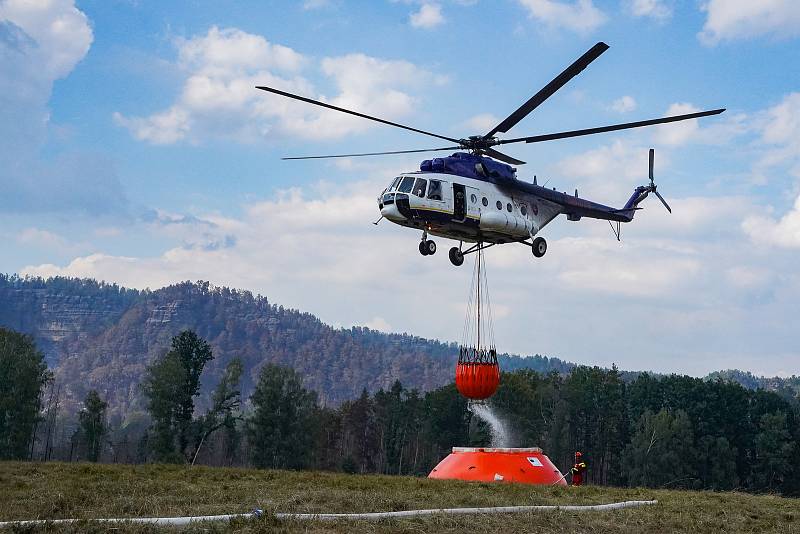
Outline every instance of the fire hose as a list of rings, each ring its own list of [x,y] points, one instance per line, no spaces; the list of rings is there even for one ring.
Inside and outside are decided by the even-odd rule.
[[[274,513],[275,518],[282,520],[310,520],[315,521],[360,520],[373,521],[387,519],[407,518],[437,515],[470,515],[549,511],[575,512],[594,511],[606,511],[658,504],[657,500],[631,501],[594,505],[538,505],[470,508],[451,508],[429,509],[386,512],[352,513]],[[228,521],[239,518],[257,518],[264,515],[263,510],[257,509],[250,513],[202,516],[168,517],[159,518],[155,517],[108,518],[94,519],[43,519],[0,522],[0,528],[25,526],[69,524],[84,521],[103,523],[122,523],[168,525],[186,525],[190,523],[206,521]]]

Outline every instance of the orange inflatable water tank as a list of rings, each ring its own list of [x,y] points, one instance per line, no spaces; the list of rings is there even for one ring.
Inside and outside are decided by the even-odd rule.
[[[542,451],[538,448],[478,448],[454,447],[451,454],[441,461],[429,474],[429,478],[438,479],[453,479],[489,482],[494,481],[546,485],[567,485],[562,474]]]
[[[483,400],[488,398],[494,394],[499,386],[500,378],[500,372],[498,362],[469,362],[459,361],[456,367],[455,383],[458,390],[464,397],[475,400]]]

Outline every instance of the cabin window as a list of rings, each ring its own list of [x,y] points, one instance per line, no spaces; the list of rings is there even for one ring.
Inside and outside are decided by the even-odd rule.
[[[496,203],[496,206],[498,210],[502,210],[502,202],[498,200]]]
[[[396,190],[397,187],[402,178],[403,177],[396,177],[388,189],[388,191],[392,191]]]
[[[475,194],[471,194],[470,199],[472,204],[475,204],[477,202],[477,198]]]
[[[527,209],[525,205],[524,204],[520,206],[520,211],[523,216],[527,216]]]
[[[428,199],[440,201],[442,200],[442,188],[440,180],[431,180],[429,185],[428,192]]]
[[[485,197],[482,198],[482,203],[484,207],[487,207],[488,205],[488,199]]]
[[[508,203],[507,206],[507,210],[510,214],[512,212],[513,208],[511,203]]]
[[[412,194],[421,198],[424,198],[427,184],[427,180],[422,178],[417,178],[413,189]]]
[[[403,177],[403,178],[399,186],[398,191],[405,193],[409,193],[412,189],[414,184],[414,177]]]

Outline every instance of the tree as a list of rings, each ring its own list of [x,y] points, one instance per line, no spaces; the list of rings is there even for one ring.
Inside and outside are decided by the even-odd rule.
[[[205,364],[214,358],[209,344],[198,336],[191,330],[187,330],[172,339],[172,348],[170,352],[176,355],[182,366],[184,373],[183,379],[180,384],[175,421],[178,432],[178,447],[180,452],[184,452],[189,442],[194,412],[194,398],[199,392],[199,381]]]
[[[253,412],[247,423],[247,431],[254,464],[260,468],[278,468],[299,469],[305,467],[311,459],[313,436],[310,431],[316,407],[316,393],[303,389],[301,377],[292,369],[267,363],[262,369],[254,392],[250,399],[253,406]]]
[[[146,400],[146,407],[152,421],[147,441],[148,445],[156,461],[163,462],[176,463],[180,461],[180,456],[176,449],[176,421],[177,403],[181,390],[181,381],[185,374],[181,363],[174,353],[169,352],[162,358],[147,367],[142,387]]]
[[[199,380],[206,362],[212,359],[213,355],[208,343],[191,331],[185,331],[172,338],[172,348],[164,357],[148,366],[143,384],[143,390],[147,400],[147,409],[152,419],[150,446],[156,460],[164,462],[179,462],[186,459],[185,454],[193,432],[194,397],[199,394]]]
[[[736,459],[737,453],[736,448],[731,446],[729,440],[725,437],[717,437],[706,435],[697,438],[698,471],[703,487],[715,490],[733,490],[738,484]]]
[[[380,445],[380,440],[376,430],[375,402],[371,398],[365,388],[358,399],[344,403],[340,408],[342,423],[342,430],[343,468],[348,472],[356,472],[363,473],[377,470]]]
[[[52,379],[52,375],[48,370],[42,353],[36,347],[32,337],[4,328],[0,328],[0,459],[24,459],[28,454],[35,426],[40,417],[42,388]]]
[[[238,446],[238,435],[236,435],[236,422],[241,418],[237,412],[241,404],[241,395],[239,384],[243,369],[241,360],[236,358],[228,364],[223,375],[212,396],[212,406],[205,415],[197,420],[195,425],[194,442],[192,450],[187,457],[193,466],[201,447],[208,437],[217,430],[224,426],[227,430],[228,445]]]
[[[691,481],[697,478],[694,469],[694,438],[690,421],[686,412],[679,410],[673,412],[663,409],[656,414],[647,409],[639,418],[631,441],[625,449],[623,466],[629,484],[633,486],[664,487],[689,486]]]
[[[96,462],[100,455],[104,437],[107,432],[106,411],[107,407],[107,403],[102,400],[96,390],[91,390],[87,395],[84,401],[84,407],[79,413],[79,430],[80,440],[85,447],[86,459],[92,462]]]
[[[589,465],[589,479],[602,484],[617,482],[616,478],[619,472],[620,452],[624,446],[628,424],[625,385],[616,366],[609,370],[593,367],[578,366],[574,369],[564,382],[563,394],[569,408],[567,414],[572,451],[582,451]]]
[[[792,441],[787,422],[787,414],[779,412],[765,414],[760,418],[760,431],[755,440],[756,461],[753,475],[754,483],[758,489],[769,490],[779,489],[791,475],[793,471],[792,458],[795,454],[796,444]]]

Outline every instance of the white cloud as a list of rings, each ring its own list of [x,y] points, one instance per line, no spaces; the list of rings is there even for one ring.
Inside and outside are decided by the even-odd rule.
[[[778,220],[768,216],[756,215],[746,218],[742,224],[743,231],[748,234],[754,243],[786,248],[800,248],[800,196],[798,196],[792,208]]]
[[[690,141],[699,129],[698,119],[690,119],[677,122],[660,125],[656,126],[654,136],[657,143],[675,146],[685,144]],[[674,103],[668,109],[664,116],[669,116],[687,114],[698,112],[702,110],[689,103]]]
[[[700,40],[706,44],[712,45],[728,40],[744,39],[767,35],[779,38],[788,38],[800,35],[800,4],[795,0],[710,0],[701,7],[708,15],[702,31],[699,35]]]
[[[440,5],[433,3],[423,3],[420,7],[418,11],[414,12],[409,15],[409,21],[412,27],[426,29],[431,29],[441,25],[445,22]]]
[[[40,246],[54,248],[63,248],[67,245],[67,241],[62,236],[44,229],[30,227],[22,230],[17,237],[18,242],[23,244]]]
[[[632,191],[631,184],[644,183],[648,175],[648,148],[617,139],[611,143],[565,158],[555,164],[555,169],[560,175],[579,188],[579,194],[603,202],[622,203]],[[668,156],[657,154],[657,169],[664,169],[668,164]]]
[[[145,118],[134,117],[129,119],[116,111],[112,116],[115,123],[130,130],[137,139],[143,141],[148,141],[154,144],[171,144],[183,139],[190,130],[190,115],[186,110],[172,107],[163,112],[155,114]]]
[[[699,258],[684,254],[676,254],[674,250],[664,255],[664,245],[656,242],[648,246],[623,247],[610,238],[566,238],[558,241],[561,267],[558,277],[570,288],[633,297],[657,297],[670,295],[680,291],[682,285],[691,283],[696,274],[701,270],[702,263]],[[653,262],[654,253],[661,252],[659,261]]]
[[[472,117],[463,122],[460,126],[471,133],[480,134],[490,131],[495,126],[500,123],[501,119],[490,113],[482,113],[484,114],[479,114]]]
[[[662,0],[626,0],[625,7],[628,12],[634,16],[639,17],[648,17],[660,21],[664,21],[672,17],[672,7]]]
[[[552,0],[517,0],[528,12],[529,17],[538,21],[550,28],[562,28],[579,33],[588,33],[602,25],[607,21],[608,17],[589,0],[560,1]]]
[[[211,76],[250,72],[256,70],[263,69],[294,72],[300,70],[306,60],[302,55],[287,47],[270,43],[261,36],[247,33],[235,28],[220,29],[215,26],[210,28],[207,35],[188,39],[178,39],[179,59],[182,67],[192,72]]]
[[[771,273],[767,269],[761,268],[757,268],[746,266],[734,266],[726,270],[725,275],[729,282],[735,287],[743,289],[749,289],[763,287],[772,279]]]
[[[377,316],[363,324],[368,328],[384,332],[392,332],[392,327],[383,317]]]
[[[794,149],[800,152],[800,91],[786,95],[781,103],[767,110],[768,121],[763,127],[763,140],[768,143],[775,144],[791,144]]]
[[[252,142],[278,136],[288,135],[310,139],[331,139],[366,130],[375,126],[369,121],[254,89],[256,85],[266,85],[326,102],[341,107],[392,119],[411,113],[418,102],[411,92],[426,84],[444,83],[442,78],[403,60],[386,60],[358,54],[326,58],[318,63],[287,47],[271,43],[262,37],[231,28],[223,29],[212,27],[207,34],[177,41],[179,65],[187,73],[183,88],[174,104],[167,109],[145,117],[129,117],[119,113],[113,114],[116,123],[129,129],[136,138],[156,144],[171,144],[179,141],[200,142],[209,138],[227,138],[242,142]],[[321,94],[301,74],[311,65],[334,83],[338,93],[331,98]]]
[[[717,240],[724,236],[734,239],[741,237],[736,223],[745,215],[757,208],[752,199],[746,196],[712,196],[677,198],[670,198],[671,182],[669,172],[661,172],[657,165],[656,170],[656,182],[659,186],[659,191],[673,209],[672,215],[663,209],[657,199],[653,196],[649,196],[644,211],[636,215],[636,225],[630,231],[633,235],[690,238],[700,240],[713,234]]]
[[[3,192],[0,196],[0,210],[17,213],[66,212],[100,213],[123,212],[127,201],[110,162],[94,154],[80,154],[59,143],[56,135],[51,141],[57,148],[58,157],[45,158],[39,153],[53,130],[50,121],[49,101],[54,82],[67,76],[87,54],[93,40],[93,33],[87,17],[69,0],[28,1],[22,0],[0,1],[0,113],[0,166],[2,173]]]
[[[763,111],[754,113],[746,125],[752,131],[758,134],[759,138],[756,144],[757,152],[756,160],[752,167],[752,182],[763,185],[772,182],[781,176],[782,171],[787,175],[800,179],[800,114],[800,92],[794,92],[787,95],[777,104]]]
[[[634,110],[637,108],[637,104],[634,98],[627,95],[625,95],[614,101],[611,105],[610,109],[618,113],[626,113]]]
[[[36,44],[35,52],[28,52],[36,55],[37,61],[30,68],[51,81],[66,76],[87,53],[94,37],[85,14],[75,7],[73,0],[50,0],[46,1],[6,0],[0,4],[0,22],[10,23],[24,31]]]
[[[800,93],[796,92],[788,95],[777,105],[767,110],[763,117],[760,127],[763,143],[771,147],[757,165],[762,168],[785,164],[791,167],[790,172],[800,178]]]

